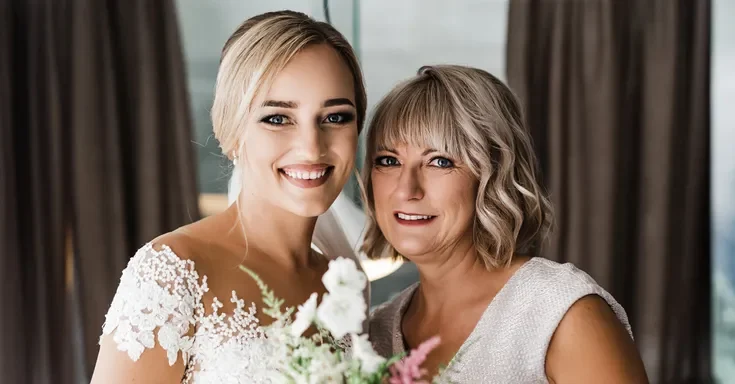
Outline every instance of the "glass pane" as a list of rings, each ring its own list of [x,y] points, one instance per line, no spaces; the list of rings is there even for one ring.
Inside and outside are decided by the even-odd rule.
[[[735,152],[731,149],[735,139],[735,116],[732,107],[735,96],[735,74],[732,70],[735,66],[735,25],[727,17],[735,13],[735,2],[723,0],[713,1],[712,68],[712,172],[713,198],[712,202],[713,238],[713,273],[714,369],[716,377],[720,383],[732,382],[735,377]]]

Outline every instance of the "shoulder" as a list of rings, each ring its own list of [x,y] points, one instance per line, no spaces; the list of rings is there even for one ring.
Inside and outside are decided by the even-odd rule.
[[[548,349],[546,363],[546,374],[555,382],[576,383],[604,380],[608,382],[647,383],[645,370],[637,350],[625,327],[621,323],[609,304],[598,295],[587,295],[574,303],[565,314],[555,331]]]
[[[575,287],[582,285],[598,285],[588,274],[581,270],[571,263],[560,263],[540,257],[534,257],[528,261],[529,264],[527,268],[529,277],[535,285],[540,289],[558,287],[571,284]]]
[[[525,317],[529,326],[538,337],[533,339],[542,342],[544,356],[538,360],[545,362],[544,370],[551,381],[568,383],[598,381],[601,372],[612,382],[645,382],[645,373],[633,340],[628,318],[622,306],[588,274],[570,263],[561,264],[542,258],[533,258],[520,284],[518,295],[524,298],[521,302],[528,303],[524,313],[534,315]],[[639,380],[642,371],[644,381]]]
[[[553,335],[569,311],[581,300],[582,305],[586,305],[590,297],[596,298],[595,303],[602,303],[613,316],[614,321],[632,338],[632,334],[626,313],[614,297],[596,283],[588,274],[569,263],[562,264],[541,258],[531,258],[511,279],[495,299],[496,303],[494,310],[499,312],[504,326],[507,330],[506,335],[522,345],[523,349],[536,351],[538,361],[543,362]]]
[[[518,293],[526,298],[525,302],[534,309],[545,313],[545,318],[554,320],[554,325],[558,324],[567,312],[581,299],[591,295],[598,297],[600,302],[605,303],[632,338],[632,334],[626,312],[622,306],[616,301],[614,297],[603,288],[588,274],[570,263],[561,264],[544,258],[533,258],[522,279],[518,282],[521,286]]]
[[[136,280],[140,283],[156,282],[161,287],[167,286],[171,287],[172,283],[190,290],[195,289],[200,283],[200,278],[197,267],[197,259],[192,240],[182,233],[171,232],[157,238],[140,247],[129,261],[121,279],[121,284],[127,278]]]
[[[150,258],[158,256],[158,257],[175,258],[190,264],[194,263],[196,258],[193,251],[193,244],[194,240],[186,234],[178,232],[169,232],[153,239],[139,248],[134,257]]]
[[[153,239],[143,246],[140,250],[151,250],[155,253],[160,253],[168,256],[172,256],[189,264],[193,264],[199,261],[199,256],[200,240],[196,237],[189,233],[191,232],[185,229],[188,227],[183,227],[174,231],[163,234]]]
[[[145,350],[156,347],[156,338],[168,353],[169,364],[175,364],[180,351],[185,357],[191,345],[191,327],[195,322],[196,311],[201,304],[202,295],[207,290],[206,278],[200,279],[193,260],[188,257],[187,243],[180,234],[171,233],[160,237],[142,246],[130,260],[122,274],[118,288],[107,313],[103,327],[103,336],[112,335],[118,350],[126,352],[133,361],[137,361]]]
[[[192,354],[196,319],[202,308],[201,299],[206,288],[206,278],[200,279],[190,251],[191,242],[183,235],[175,232],[162,236],[140,247],[131,258],[123,272],[116,292],[105,318],[100,339],[100,349],[92,382],[131,382],[135,381],[158,382],[180,381],[190,354]]]

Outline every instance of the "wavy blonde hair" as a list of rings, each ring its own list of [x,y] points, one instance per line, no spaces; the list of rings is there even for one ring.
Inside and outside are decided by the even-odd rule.
[[[473,241],[479,256],[488,269],[509,264],[514,254],[535,254],[550,229],[553,215],[550,202],[538,179],[539,170],[529,134],[525,126],[519,101],[509,88],[488,72],[474,68],[451,65],[423,66],[416,76],[400,84],[384,97],[377,106],[368,128],[367,147],[363,175],[368,222],[362,249],[370,258],[400,257],[395,249],[389,244],[375,220],[371,176],[377,149],[405,144],[442,150],[467,165],[478,181],[475,217],[473,227]]]
[[[249,19],[239,26],[226,42],[222,51],[211,113],[214,135],[224,153],[231,158],[240,150],[246,127],[245,122],[252,107],[253,100],[261,90],[267,90],[275,78],[293,57],[306,47],[317,44],[329,44],[341,57],[353,75],[357,115],[358,133],[361,129],[365,118],[367,98],[359,63],[354,51],[342,34],[329,24],[316,21],[302,13],[291,11],[267,12]]]

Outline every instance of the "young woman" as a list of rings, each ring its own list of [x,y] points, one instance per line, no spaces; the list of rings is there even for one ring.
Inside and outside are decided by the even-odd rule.
[[[366,98],[362,76],[354,53],[345,38],[331,26],[292,11],[262,14],[245,21],[230,37],[223,49],[212,111],[213,131],[223,150],[236,164],[242,184],[237,202],[226,211],[162,235],[140,249],[123,272],[120,285],[107,315],[92,383],[268,383],[273,372],[267,360],[269,350],[261,327],[272,320],[262,313],[261,293],[254,281],[237,267],[244,265],[258,274],[285,302],[284,307],[302,304],[312,292],[324,293],[321,277],[327,268],[327,257],[350,256],[318,253],[311,248],[317,217],[327,210],[343,188],[354,167],[358,135],[365,116]]]

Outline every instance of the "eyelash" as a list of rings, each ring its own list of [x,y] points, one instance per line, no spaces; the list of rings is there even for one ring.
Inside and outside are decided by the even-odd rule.
[[[322,122],[322,124],[326,124],[343,125],[351,123],[355,118],[354,114],[350,113],[342,112],[344,113],[334,113],[328,114]],[[262,118],[260,122],[270,125],[275,126],[280,126],[287,125],[290,120],[288,117],[282,114],[271,114],[273,115],[268,115]],[[341,121],[335,122],[329,122],[330,117],[337,117],[341,118]],[[271,120],[275,118],[279,118],[283,119],[283,123],[276,123]]]
[[[429,161],[429,165],[442,169],[450,169],[455,167],[454,162],[447,158],[438,156],[433,158]],[[375,159],[374,164],[377,167],[392,167],[400,165],[395,157],[391,156],[380,156]],[[444,160],[449,163],[447,166],[431,165],[438,160]],[[395,160],[396,164],[383,164],[384,160]]]
[[[284,115],[278,114],[272,114],[274,115],[270,115],[263,117],[260,121],[263,123],[274,126],[281,126],[287,124],[284,122],[288,121],[288,117]],[[285,121],[281,123],[276,123],[271,120],[275,118],[281,118]]]
[[[334,113],[327,115],[325,119],[324,120],[326,124],[331,124],[344,125],[352,122],[355,118],[354,114],[350,113],[342,112],[344,113]],[[340,117],[342,121],[336,122],[328,122],[328,118],[333,117]]]
[[[383,164],[383,161],[389,159],[394,160],[397,162],[396,158],[392,156],[380,156],[375,159],[374,164],[377,167],[392,167],[400,164]]]
[[[454,162],[447,158],[438,156],[433,158],[432,159],[429,163],[430,164],[438,160],[444,160],[448,162],[449,163],[448,165],[443,167],[438,165],[434,165],[439,168],[446,169],[454,168]]]

